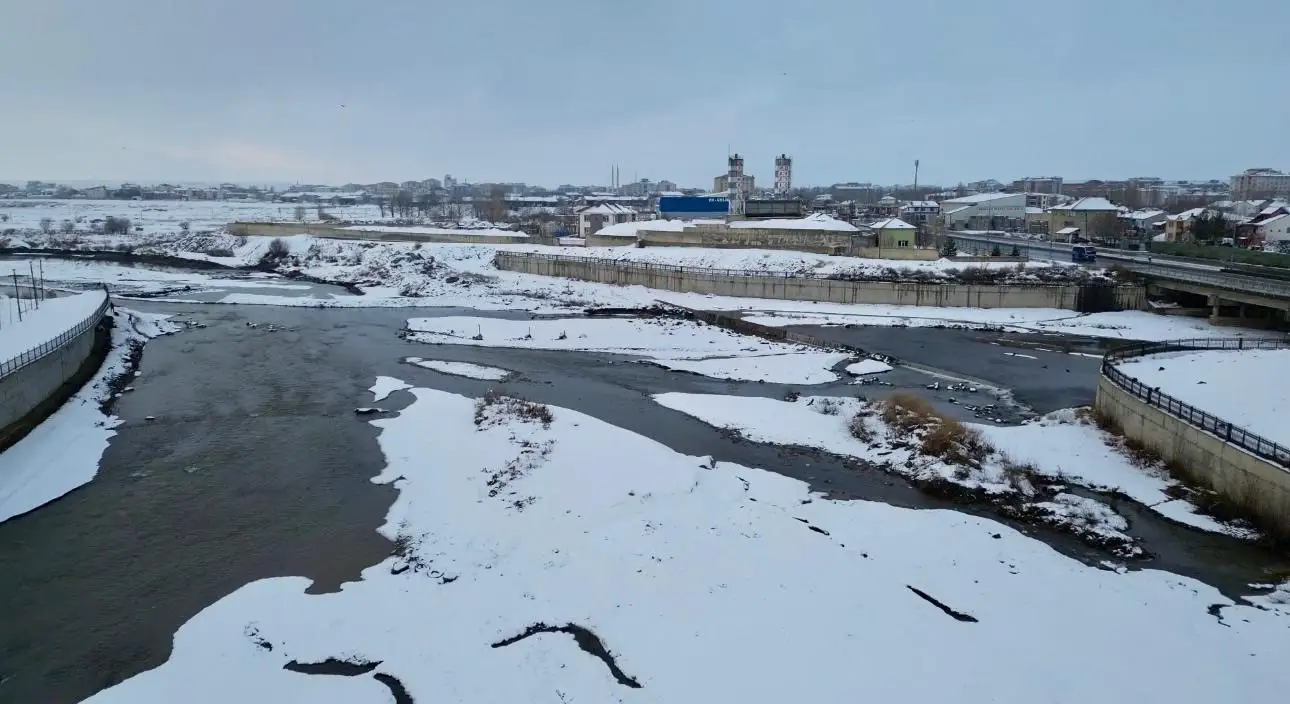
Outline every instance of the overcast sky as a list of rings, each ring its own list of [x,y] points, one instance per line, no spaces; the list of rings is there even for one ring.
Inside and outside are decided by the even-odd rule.
[[[777,153],[791,153],[798,185],[840,181],[911,182],[914,159],[922,160],[921,183],[1027,176],[1223,178],[1249,167],[1290,168],[1290,94],[1285,89],[1290,50],[1281,30],[1290,25],[1287,0],[1082,0],[1066,3],[1007,0],[730,0],[460,0],[253,0],[9,0],[0,11],[0,178],[358,182],[444,177],[543,184],[608,182],[611,164],[621,164],[622,178],[671,179],[685,186],[710,185],[730,149],[746,155],[748,171],[769,182]]]

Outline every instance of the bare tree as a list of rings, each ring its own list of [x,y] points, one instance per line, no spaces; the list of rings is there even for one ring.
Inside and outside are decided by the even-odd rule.
[[[475,217],[495,223],[503,223],[507,217],[507,209],[503,187],[498,185],[493,185],[485,199],[473,201]]]
[[[307,213],[306,209],[304,205],[296,205],[294,213],[294,219],[297,221],[302,222],[306,221]]]
[[[52,218],[44,217],[39,221],[39,225],[41,232],[47,235],[53,233],[54,227]]]
[[[122,217],[108,216],[104,221],[102,225],[103,232],[106,234],[128,234],[131,230],[131,223],[128,218]]]
[[[65,234],[72,234],[75,230],[75,224],[72,220],[68,219],[64,220],[60,223],[60,231]]]
[[[190,231],[191,226],[189,221],[182,221],[179,223],[179,227],[182,232],[186,234]]]
[[[412,216],[413,197],[411,193],[405,190],[401,190],[395,193],[391,206],[392,214],[400,218],[407,218]]]

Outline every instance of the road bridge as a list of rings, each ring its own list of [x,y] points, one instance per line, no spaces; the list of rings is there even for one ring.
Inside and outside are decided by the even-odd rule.
[[[1239,319],[1247,318],[1246,306],[1255,306],[1273,311],[1277,320],[1286,321],[1290,312],[1290,281],[1229,271],[1220,265],[1202,264],[1177,258],[1098,248],[1097,257],[1102,263],[1128,270],[1146,279],[1152,289],[1180,291],[1189,294],[1206,296],[1212,319],[1221,318],[1223,309],[1236,307]],[[1069,261],[1071,244],[1010,237],[999,234],[967,233],[951,233],[947,235],[965,249],[974,250],[997,246],[1006,253],[1016,246],[1027,257]]]

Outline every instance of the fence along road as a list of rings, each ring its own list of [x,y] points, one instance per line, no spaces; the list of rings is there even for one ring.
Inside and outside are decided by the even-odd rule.
[[[110,305],[110,300],[106,292],[103,292],[103,299],[93,313],[77,324],[54,338],[39,345],[35,346],[8,360],[0,361],[0,380],[45,357],[59,350],[69,342],[99,324]]]
[[[1159,353],[1182,351],[1274,349],[1290,349],[1290,343],[1280,340],[1248,339],[1192,339],[1140,344],[1116,349],[1107,354],[1102,364],[1102,374],[1117,386],[1146,403],[1213,435],[1256,456],[1277,464],[1284,470],[1290,472],[1290,449],[1228,422],[1148,386],[1120,371],[1115,364],[1119,360]]]

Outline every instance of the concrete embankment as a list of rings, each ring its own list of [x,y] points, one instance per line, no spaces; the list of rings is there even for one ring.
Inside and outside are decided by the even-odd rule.
[[[106,327],[103,323],[109,300],[104,292],[100,304],[89,317],[75,322],[63,333],[50,342],[40,345],[12,360],[5,360],[0,374],[0,451],[11,445],[56,409],[94,373],[106,352],[109,339]]]
[[[1172,398],[1157,388],[1150,388],[1113,370],[1114,356],[1114,352],[1103,366],[1097,387],[1095,409],[1118,433],[1161,458],[1171,470],[1181,478],[1212,490],[1265,531],[1283,540],[1290,540],[1290,465],[1286,450]],[[1158,343],[1162,348],[1173,343]]]
[[[494,259],[497,268],[508,271],[622,285],[636,285],[665,290],[726,296],[852,304],[876,304],[944,307],[1007,308],[1052,308],[1092,312],[1143,308],[1145,296],[1142,286],[1094,284],[1013,285],[1009,284],[909,283],[878,281],[851,281],[782,275],[742,275],[723,270],[626,263],[589,258],[516,252],[499,252]]]
[[[434,228],[380,229],[367,229],[360,226],[344,226],[313,223],[238,222],[233,222],[227,228],[232,235],[278,237],[305,234],[323,238],[386,241],[402,241],[440,243],[496,244],[524,244],[545,243],[554,244],[518,231],[511,235],[501,234],[475,234],[468,230],[457,231],[445,230],[436,232]]]

